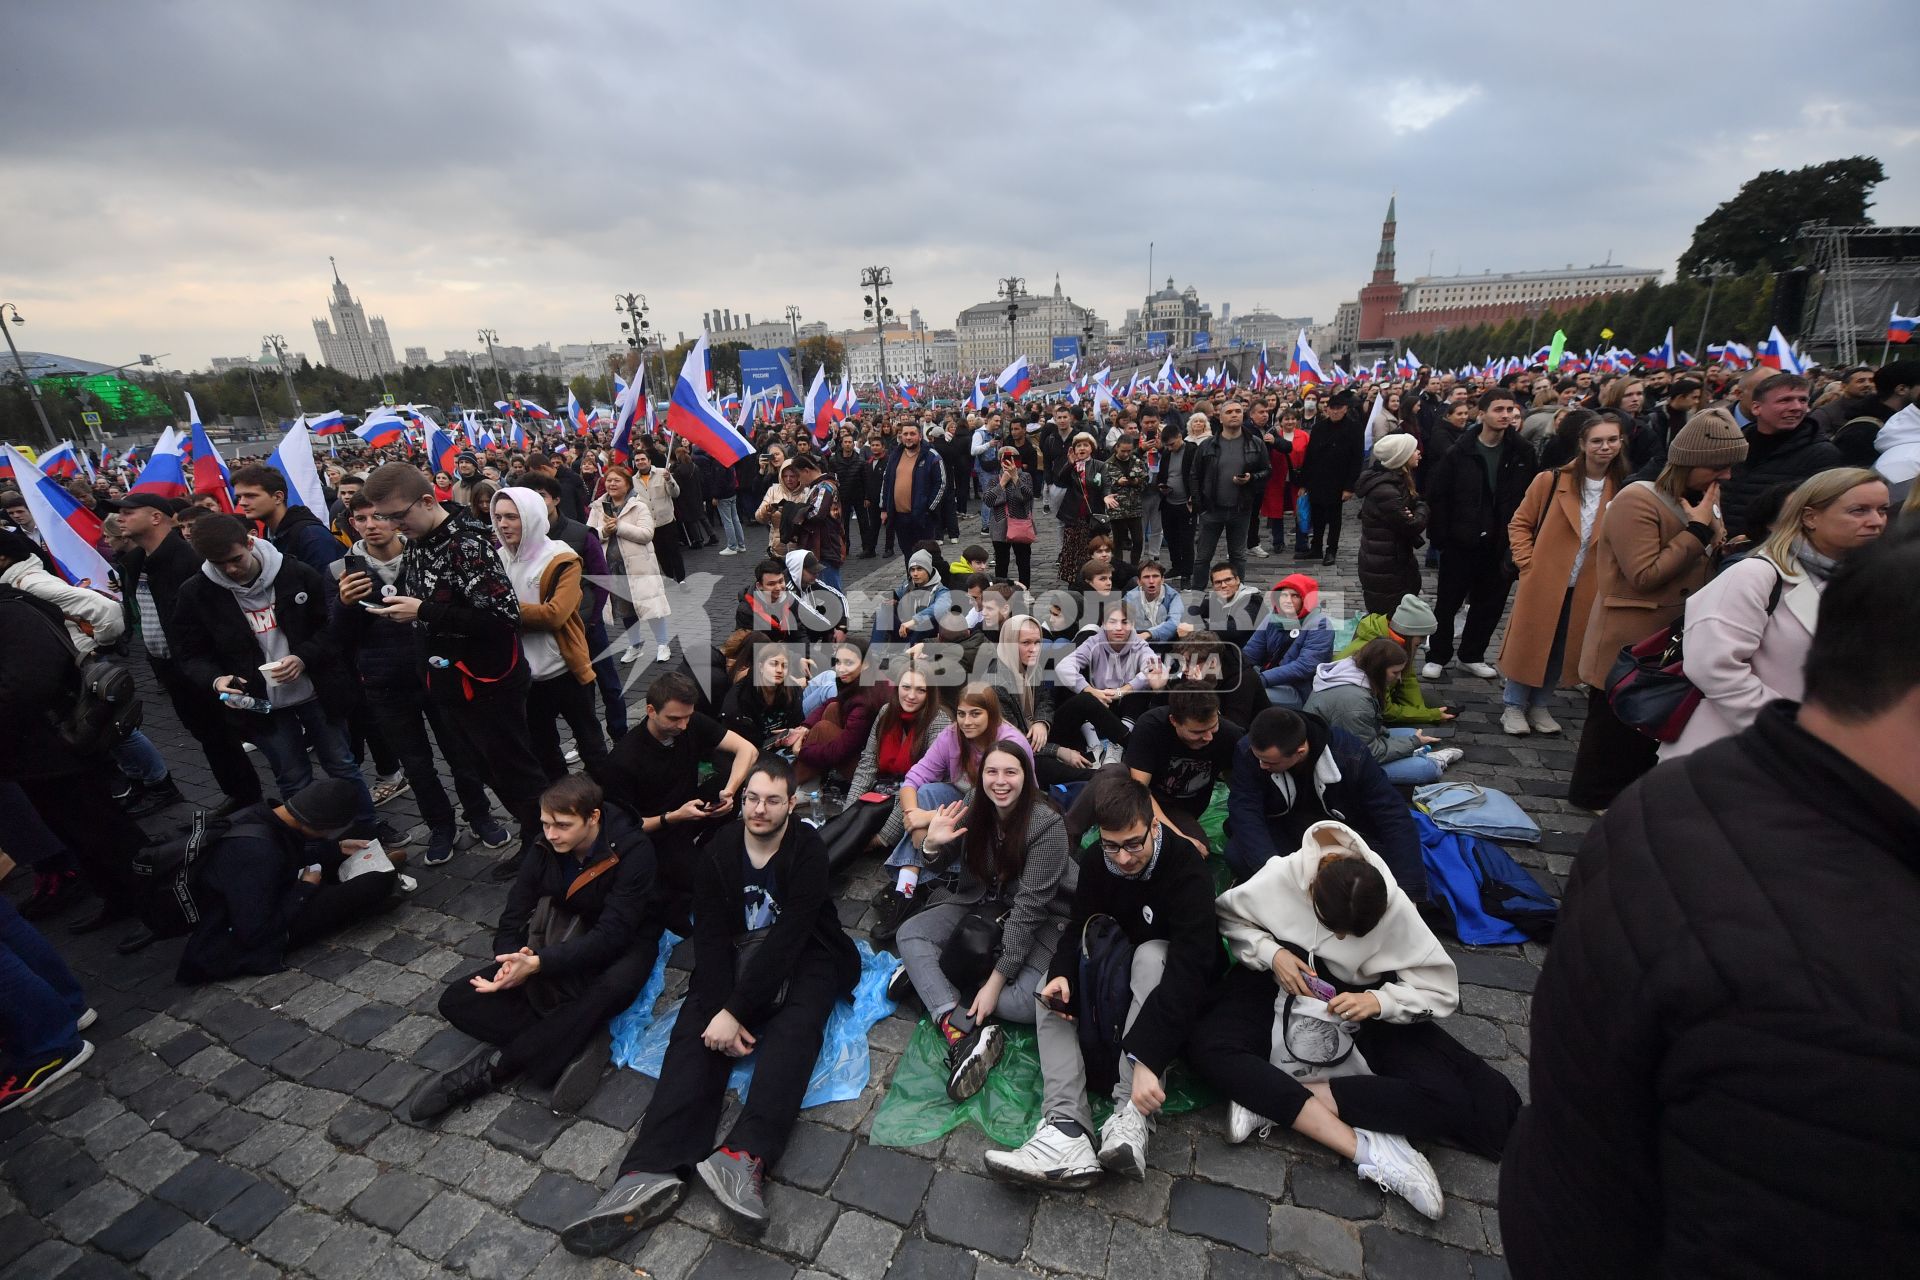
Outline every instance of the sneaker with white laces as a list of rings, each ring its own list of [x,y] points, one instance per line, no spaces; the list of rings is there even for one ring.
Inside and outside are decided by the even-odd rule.
[[[1401,1197],[1418,1212],[1432,1220],[1440,1219],[1444,1211],[1444,1199],[1435,1172],[1426,1158],[1400,1135],[1355,1128],[1358,1145],[1356,1165],[1360,1176]]]
[[[1428,661],[1421,667],[1420,678],[1425,681],[1432,681],[1440,679],[1444,672],[1444,664]]]
[[[1091,1142],[1085,1133],[1069,1134],[1049,1118],[1024,1145],[1012,1151],[987,1151],[982,1159],[989,1173],[1008,1180],[1036,1185],[1073,1188],[1090,1185],[1099,1175],[1101,1166]]]
[[[1001,1057],[1004,1047],[1004,1036],[999,1024],[988,1023],[949,1045],[947,1057],[949,1072],[948,1097],[955,1102],[963,1102],[978,1093],[985,1083],[989,1073]]]
[[[1464,757],[1464,752],[1462,748],[1448,747],[1444,748],[1434,748],[1427,753],[1427,758],[1434,762],[1443,772]]]
[[[619,660],[622,664],[630,665],[638,661],[641,656],[641,651],[637,648],[629,647],[622,654]]]
[[[580,753],[577,746],[569,746],[563,753],[563,761],[568,764],[573,764],[578,762],[580,758]]]
[[[1114,1110],[1100,1130],[1101,1141],[1097,1158],[1104,1168],[1125,1174],[1137,1181],[1144,1181],[1148,1141],[1152,1126],[1150,1119],[1139,1112],[1130,1100]]]
[[[716,554],[723,557],[739,554],[739,550],[729,547],[721,550]]]
[[[1463,666],[1466,671],[1479,678],[1488,679],[1497,677],[1499,673],[1496,668],[1489,664],[1482,661],[1464,663]]]
[[[664,662],[671,660],[671,646],[667,643],[663,643],[658,646],[655,656],[656,661]]]
[[[1249,555],[1259,558],[1269,558],[1270,552],[1257,544],[1247,549]]]
[[[1256,1134],[1263,1136],[1272,1128],[1273,1123],[1237,1102],[1230,1102],[1227,1123],[1226,1138],[1229,1144],[1243,1144]]]
[[[377,775],[369,790],[375,808],[381,807],[410,789],[410,785],[402,772],[391,775]]]
[[[1505,705],[1501,711],[1500,724],[1503,732],[1512,736],[1528,736],[1532,731],[1525,709],[1515,705]]]
[[[1527,714],[1527,719],[1533,731],[1544,734],[1558,734],[1561,730],[1561,726],[1544,707],[1531,707]]]

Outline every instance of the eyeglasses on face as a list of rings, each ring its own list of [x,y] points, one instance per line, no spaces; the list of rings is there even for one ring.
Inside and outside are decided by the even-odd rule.
[[[1151,836],[1150,831],[1135,839],[1124,842],[1114,842],[1103,839],[1099,842],[1102,853],[1110,857],[1121,855],[1134,856],[1143,853],[1146,849]]]

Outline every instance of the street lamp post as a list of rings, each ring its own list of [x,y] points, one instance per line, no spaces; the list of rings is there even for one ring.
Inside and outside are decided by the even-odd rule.
[[[1708,331],[1708,325],[1715,289],[1719,278],[1737,274],[1732,263],[1722,260],[1715,260],[1704,264],[1700,276],[1709,282],[1709,292],[1704,306],[1699,338],[1695,346],[1703,360],[1705,357],[1705,342]]]
[[[29,375],[23,359],[11,335],[8,312],[11,311],[10,324],[15,325],[25,324],[16,303],[0,303],[0,332],[4,332],[7,344],[19,376],[29,393],[40,425],[44,433],[49,447],[59,443],[45,411],[38,386]]]
[[[626,344],[637,351],[639,364],[645,364],[649,358],[647,349],[652,338],[648,303],[644,294],[630,292],[615,295],[616,312],[626,315],[620,326],[626,336]],[[644,383],[644,370],[636,366],[635,377]],[[653,391],[643,391],[643,394],[652,395]]]
[[[800,378],[801,387],[796,389],[800,394],[804,395],[807,382],[804,366],[804,361],[799,351],[799,337],[798,330],[801,314],[797,306],[789,304],[785,309],[785,315],[790,327],[796,366],[796,376]]]
[[[867,292],[862,296],[866,306],[863,316],[875,323],[878,340],[879,375],[882,388],[886,387],[887,373],[884,329],[885,321],[895,315],[888,298],[879,292],[893,284],[889,268],[882,266],[871,266],[862,270],[861,285]]]
[[[490,329],[479,329],[477,337],[486,344],[489,353],[490,363],[496,385],[496,395],[500,401],[505,402],[507,398],[504,392],[494,347],[498,340],[497,332]]]
[[[271,334],[263,337],[263,342],[274,351],[282,372],[294,414],[300,418],[304,417],[303,409],[292,379],[287,357],[288,351],[286,339],[282,335]]]
[[[1024,278],[1011,276],[1000,279],[997,295],[1007,300],[1006,311],[1009,336],[1009,363],[1018,358],[1016,327],[1019,310],[1019,298],[1024,296]]]

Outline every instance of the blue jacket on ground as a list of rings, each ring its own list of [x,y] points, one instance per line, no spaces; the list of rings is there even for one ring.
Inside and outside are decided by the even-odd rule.
[[[1260,670],[1261,681],[1269,688],[1283,685],[1294,690],[1302,702],[1310,694],[1314,675],[1318,665],[1331,660],[1335,635],[1332,620],[1323,612],[1315,609],[1289,628],[1279,616],[1270,614],[1266,622],[1252,635],[1245,648],[1247,660]]]

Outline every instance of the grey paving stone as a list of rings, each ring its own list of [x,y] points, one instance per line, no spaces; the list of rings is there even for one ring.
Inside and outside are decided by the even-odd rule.
[[[1381,1225],[1368,1225],[1361,1230],[1361,1240],[1365,1258],[1364,1273],[1366,1280],[1472,1280],[1472,1262],[1468,1254],[1427,1239],[1393,1230]]]
[[[159,1116],[153,1127],[174,1137],[184,1139],[202,1125],[226,1109],[226,1104],[218,1098],[203,1092],[196,1092],[168,1109]]]
[[[268,1165],[268,1171],[285,1183],[296,1188],[307,1184],[317,1177],[333,1163],[339,1152],[321,1135],[301,1131],[298,1137]]]
[[[322,1244],[338,1230],[340,1225],[328,1216],[300,1207],[293,1207],[284,1212],[253,1239],[250,1246],[260,1255],[289,1268],[303,1265]]]
[[[1419,1214],[1397,1196],[1388,1196],[1382,1222],[1396,1230],[1429,1237],[1474,1252],[1487,1252],[1486,1236],[1481,1224],[1481,1210],[1465,1199],[1447,1199],[1441,1219],[1431,1220]]]
[[[1473,1255],[1470,1258],[1474,1280],[1510,1280],[1510,1272],[1503,1259],[1496,1257]]]
[[[378,1167],[371,1161],[356,1155],[345,1154],[338,1156],[326,1169],[299,1188],[298,1195],[301,1200],[323,1211],[336,1212],[342,1210],[378,1177]]]
[[[156,1120],[169,1109],[194,1096],[198,1090],[197,1083],[170,1073],[126,1098],[129,1107],[149,1120]],[[43,1117],[51,1118],[56,1114],[63,1097],[56,1095],[40,1107]],[[75,1086],[67,1086],[63,1093],[70,1097],[79,1097],[72,1092]]]
[[[924,1208],[927,1237],[956,1244],[1008,1260],[1018,1259],[1025,1249],[1038,1194],[970,1173],[944,1168],[936,1174]]]
[[[1343,1219],[1365,1219],[1378,1217],[1384,1211],[1384,1195],[1375,1184],[1361,1180],[1351,1165],[1329,1166],[1313,1162],[1300,1162],[1292,1167],[1289,1184],[1293,1202],[1303,1207],[1317,1209]]]
[[[1253,1140],[1237,1145],[1227,1143],[1224,1138],[1208,1134],[1197,1137],[1195,1143],[1195,1172],[1202,1178],[1259,1193],[1273,1199],[1279,1199],[1286,1190],[1289,1161],[1284,1151]]]
[[[196,1220],[203,1222],[258,1182],[256,1178],[211,1156],[202,1155],[161,1184],[154,1192],[157,1198],[174,1205]]]
[[[332,1055],[324,1064],[303,1079],[311,1087],[351,1094],[377,1075],[393,1061],[385,1055],[361,1048],[344,1047]]]
[[[901,1242],[902,1232],[892,1224],[858,1211],[849,1210],[840,1214],[814,1260],[823,1269],[846,1280],[880,1280],[884,1277]]]
[[[765,1201],[770,1221],[761,1233],[760,1243],[767,1248],[783,1254],[810,1259],[818,1252],[840,1212],[838,1204],[819,1195],[782,1184],[772,1183],[765,1186]]]
[[[904,1226],[911,1222],[933,1178],[934,1166],[929,1162],[861,1142],[854,1147],[832,1187],[831,1197],[843,1204],[862,1209]]]
[[[1526,993],[1533,992],[1539,976],[1538,967],[1521,958],[1476,951],[1462,951],[1452,954],[1460,982]]]
[[[1506,1023],[1528,1024],[1530,1020],[1531,1000],[1528,994],[1486,986],[1472,985],[1463,981],[1460,988],[1460,1012],[1489,1018]]]
[[[1287,1263],[1230,1249],[1215,1249],[1209,1254],[1207,1280],[1302,1280],[1302,1273]]]
[[[363,1154],[385,1165],[414,1166],[427,1153],[438,1139],[438,1135],[429,1130],[405,1124],[395,1124],[387,1127],[368,1143]]]
[[[706,1234],[676,1221],[668,1220],[654,1227],[645,1237],[635,1256],[635,1261],[639,1268],[657,1280],[687,1280],[709,1249],[713,1239]]]
[[[258,1066],[266,1066],[305,1040],[311,1034],[298,1023],[276,1016],[273,1021],[265,1023],[234,1042],[230,1046],[235,1053]]]
[[[497,1118],[509,1108],[516,1100],[511,1094],[495,1093],[478,1098],[472,1103],[442,1117],[438,1125],[443,1133],[473,1138],[478,1138],[492,1126]]]
[[[381,1174],[349,1203],[348,1212],[367,1224],[389,1234],[398,1234],[440,1191],[438,1184],[416,1174],[395,1170],[390,1170]]]
[[[441,1134],[436,1137],[432,1150],[418,1163],[417,1171],[450,1186],[457,1186],[474,1172],[494,1149],[473,1138],[459,1135]]]
[[[154,1132],[147,1135],[124,1149],[114,1159],[114,1174],[143,1192],[151,1192],[197,1157],[168,1134]]]
[[[571,1123],[571,1117],[556,1116],[549,1108],[526,1099],[515,1099],[497,1115],[481,1135],[488,1141],[536,1159]]]
[[[1166,1222],[1173,1179],[1164,1172],[1149,1167],[1143,1181],[1136,1181],[1130,1178],[1104,1178],[1083,1194],[1088,1204],[1104,1212],[1133,1220],[1148,1226],[1157,1226]]]
[[[239,1102],[276,1078],[269,1072],[253,1063],[238,1061],[208,1084],[209,1091],[231,1102]]]
[[[96,1160],[104,1160],[114,1155],[150,1132],[150,1125],[145,1119],[129,1111],[90,1131],[82,1141],[86,1154]],[[203,1126],[193,1135],[196,1140],[207,1126]]]
[[[58,1239],[44,1239],[22,1254],[12,1265],[0,1272],[0,1280],[41,1280],[66,1273],[71,1266],[83,1256],[82,1251],[73,1245]]]
[[[229,1106],[188,1135],[187,1143],[196,1149],[222,1156],[236,1147],[270,1122],[259,1116],[236,1107]]]
[[[514,1152],[489,1148],[476,1168],[460,1184],[462,1190],[496,1204],[511,1205],[540,1175],[540,1167]]]
[[[231,1245],[227,1245],[213,1256],[198,1266],[193,1273],[194,1280],[280,1280],[281,1272],[262,1260],[252,1256]]]
[[[203,1082],[210,1082],[243,1060],[221,1045],[213,1043],[179,1066],[179,1074]]]
[[[199,1024],[217,1040],[230,1043],[244,1036],[272,1019],[272,1015],[252,1002],[235,998],[224,1001],[199,1017]]]
[[[329,1033],[348,1045],[362,1047],[391,1028],[405,1016],[403,1010],[380,1002],[364,1003],[328,1028]]]
[[[154,1049],[156,1054],[169,1068],[177,1069],[184,1063],[215,1042],[211,1037],[196,1029],[190,1029]]]
[[[293,1197],[280,1188],[265,1182],[257,1182],[224,1207],[208,1221],[208,1225],[225,1235],[243,1242],[249,1241],[282,1214],[293,1202]]]
[[[286,1151],[289,1146],[305,1135],[296,1127],[277,1120],[265,1120],[259,1128],[226,1153],[229,1162],[245,1167],[256,1168],[269,1165]]]
[[[410,1015],[373,1038],[366,1046],[379,1051],[409,1058],[431,1040],[446,1030],[444,1020],[431,1016]]]
[[[1267,1253],[1268,1229],[1267,1202],[1262,1197],[1233,1188],[1199,1181],[1179,1180],[1173,1185],[1169,1214],[1169,1225],[1172,1230],[1205,1237],[1257,1254]]]
[[[338,1146],[349,1149],[360,1149],[374,1136],[394,1122],[391,1112],[385,1109],[376,1108],[360,1103],[350,1103],[339,1111],[327,1125],[327,1137]]]
[[[1331,1276],[1347,1277],[1362,1275],[1362,1251],[1358,1236],[1348,1224],[1329,1214],[1287,1205],[1275,1205],[1270,1209],[1272,1252],[1279,1257],[1295,1261]]]
[[[600,1194],[596,1187],[563,1174],[549,1171],[541,1173],[526,1188],[513,1207],[517,1216],[535,1226],[555,1233],[576,1219],[596,1202]]]
[[[1113,1227],[1112,1219],[1101,1211],[1043,1196],[1034,1219],[1027,1254],[1030,1260],[1050,1269],[1091,1276],[1104,1276],[1107,1271],[1108,1250]]]
[[[454,1191],[441,1191],[409,1224],[399,1235],[398,1243],[432,1261],[443,1259],[490,1211],[482,1202]]]
[[[156,1081],[171,1074],[165,1063],[161,1062],[158,1057],[149,1053],[134,1058],[105,1077],[107,1091],[118,1097],[125,1098],[132,1096]]]
[[[128,1114],[127,1108],[118,1100],[105,1096],[96,1098],[78,1111],[52,1123],[50,1127],[57,1133],[70,1139],[78,1141],[103,1124]]]
[[[137,1259],[189,1221],[187,1216],[175,1207],[153,1199],[144,1199],[91,1237],[90,1244],[113,1257],[129,1262]]]
[[[1162,1230],[1151,1230],[1130,1222],[1117,1221],[1109,1245],[1109,1275],[1196,1276],[1204,1274],[1207,1250],[1200,1240]]]
[[[335,1092],[295,1085],[296,1092],[291,1098],[281,1117],[291,1123],[312,1128],[322,1127],[351,1100],[346,1096]]]
[[[432,1071],[445,1071],[462,1062],[480,1043],[463,1032],[445,1026],[444,1021],[436,1020],[437,1032],[408,1056],[410,1060]],[[383,1047],[376,1041],[374,1048]]]
[[[715,1242],[691,1273],[692,1280],[791,1280],[796,1270],[791,1264],[771,1255],[722,1239]]]
[[[63,1237],[77,1244],[84,1243],[113,1223],[140,1202],[141,1195],[123,1183],[109,1178],[100,1180],[85,1188],[51,1213],[47,1220]],[[9,1231],[15,1228],[9,1221]]]
[[[586,1182],[597,1182],[609,1165],[623,1154],[631,1143],[626,1132],[590,1121],[575,1120],[556,1136],[540,1157],[540,1163],[546,1167],[568,1173]]]
[[[907,1237],[886,1276],[886,1280],[972,1280],[976,1271],[976,1258],[965,1250],[949,1245],[932,1242],[919,1235]]]
[[[353,1091],[355,1097],[375,1107],[390,1109],[398,1106],[429,1073],[425,1069],[406,1062],[392,1061]]]
[[[321,1280],[365,1280],[386,1270],[385,1263],[392,1246],[390,1238],[368,1227],[355,1223],[343,1223],[314,1253],[305,1263],[304,1270]]]
[[[778,1166],[772,1173],[773,1179],[813,1191],[824,1191],[831,1185],[853,1142],[850,1134],[803,1121],[795,1124]]]
[[[187,1222],[142,1257],[137,1269],[151,1280],[182,1280],[196,1271],[199,1266],[225,1246],[226,1240],[199,1222]]]
[[[445,1262],[480,1280],[518,1280],[531,1272],[559,1243],[551,1232],[533,1228],[512,1219],[490,1215],[484,1219],[446,1255]]]

